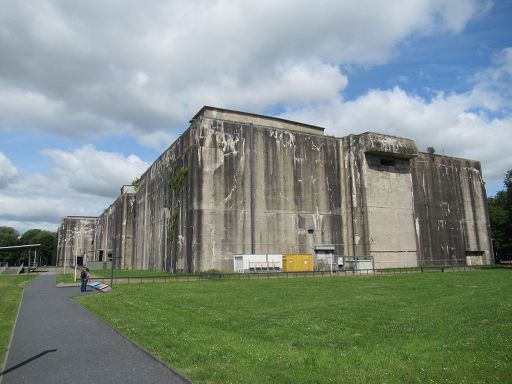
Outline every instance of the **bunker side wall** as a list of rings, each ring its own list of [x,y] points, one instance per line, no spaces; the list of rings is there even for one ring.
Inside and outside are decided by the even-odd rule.
[[[201,270],[216,269],[229,271],[233,269],[233,255],[252,253],[312,253],[314,244],[335,244],[337,255],[343,255],[340,183],[339,152],[338,144],[335,138],[245,123],[238,123],[203,117],[196,129],[200,142],[198,148],[201,160],[199,166],[203,174],[201,198],[195,208],[200,214],[202,225],[201,241],[203,249],[200,265]]]
[[[141,177],[139,187],[135,195],[134,238],[134,256],[132,260],[132,268],[148,270],[191,273],[196,270],[197,261],[201,253],[200,249],[201,245],[197,238],[200,233],[200,216],[194,214],[192,207],[199,190],[193,186],[201,183],[201,174],[197,168],[198,160],[198,152],[195,145],[194,130],[190,127],[175,143],[161,155]]]
[[[454,265],[477,264],[492,264],[492,246],[490,240],[490,228],[487,210],[487,199],[479,162],[463,159],[421,153],[413,164],[413,182],[415,213],[415,223],[420,253],[420,264],[441,264]]]
[[[116,268],[129,269],[134,269],[135,264],[133,252],[134,240],[133,231],[134,233],[135,209],[135,195],[130,193],[124,193],[107,209],[103,213],[99,218],[96,228],[95,237],[95,244],[94,261],[99,261],[101,256],[103,261],[107,261],[108,255],[112,253],[113,238],[115,240],[115,253],[116,257],[115,264]]]
[[[419,153],[412,140],[371,133],[335,138],[311,131],[284,129],[275,124],[264,125],[265,119],[233,121],[206,114],[196,116],[191,125],[170,148],[163,153],[141,177],[137,191],[123,194],[99,219],[96,232],[96,249],[109,249],[112,237],[116,238],[121,268],[160,270],[189,273],[214,269],[232,272],[234,254],[261,254],[312,253],[315,244],[335,245],[335,255],[374,256],[375,267],[402,267],[430,264],[490,264],[492,255],[485,191],[478,162]],[[81,223],[69,224],[64,219],[59,238],[59,258],[75,249],[87,249],[85,239],[89,230]]]

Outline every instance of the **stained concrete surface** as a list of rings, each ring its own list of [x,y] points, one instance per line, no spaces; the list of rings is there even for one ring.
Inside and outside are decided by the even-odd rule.
[[[310,253],[315,245],[333,245],[337,256],[373,256],[376,268],[411,267],[426,265],[485,265],[493,263],[485,188],[479,161],[420,153],[413,140],[370,132],[338,138],[324,135],[323,128],[276,118],[205,106],[192,120],[189,128],[141,175],[138,187],[124,186],[121,195],[99,218],[65,217],[59,230],[59,265],[86,250],[89,261],[105,260],[107,249],[112,248],[112,238],[116,239],[116,266],[120,268],[189,273],[211,270],[233,271],[233,255],[261,254]],[[179,190],[173,181],[183,171]],[[89,223],[96,223],[92,236]]]
[[[65,383],[186,383],[187,381],[123,337],[73,300],[72,296],[83,294],[95,294],[95,292],[80,293],[79,288],[56,288],[55,283],[55,273],[47,273],[35,280],[25,289],[11,345],[3,373],[0,377],[0,384],[37,383],[41,384],[50,383],[54,384]]]

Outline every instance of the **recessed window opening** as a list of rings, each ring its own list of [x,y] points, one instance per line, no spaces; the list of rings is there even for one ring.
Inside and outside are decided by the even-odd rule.
[[[396,164],[394,159],[384,158],[380,158],[380,165],[385,166],[395,166]]]

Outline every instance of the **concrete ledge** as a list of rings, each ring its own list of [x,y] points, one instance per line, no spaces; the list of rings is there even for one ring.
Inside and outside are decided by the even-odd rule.
[[[386,135],[370,132],[360,134],[364,144],[364,152],[379,155],[404,159],[410,159],[418,156],[418,150],[414,141],[410,139],[402,138]]]

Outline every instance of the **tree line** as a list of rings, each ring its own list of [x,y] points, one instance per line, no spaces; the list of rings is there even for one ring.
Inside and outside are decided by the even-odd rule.
[[[495,258],[497,262],[508,261],[512,260],[512,169],[506,173],[504,181],[504,189],[496,193],[496,196],[488,198],[488,204]]]
[[[17,230],[11,227],[0,226],[0,247],[33,244],[41,244],[41,247],[37,251],[38,256],[41,256],[42,261],[49,265],[54,265],[56,260],[57,244],[57,233],[39,229],[31,229],[25,232],[21,235]],[[22,251],[16,251],[0,252],[0,262],[4,263],[7,262],[11,265],[19,265],[26,262],[28,259],[28,253],[27,249]],[[34,251],[32,250],[32,256]]]

